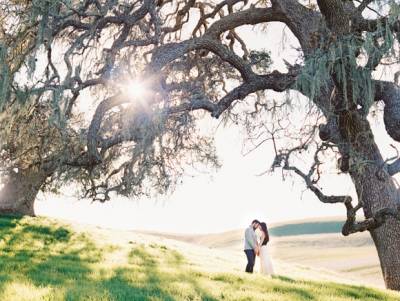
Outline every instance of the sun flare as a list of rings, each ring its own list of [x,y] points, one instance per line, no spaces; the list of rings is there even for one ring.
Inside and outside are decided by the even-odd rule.
[[[132,81],[127,81],[123,86],[122,88],[124,93],[125,93],[130,97],[134,99],[139,99],[139,100],[145,96],[146,94],[146,89],[143,82],[141,82],[137,80],[130,80]]]

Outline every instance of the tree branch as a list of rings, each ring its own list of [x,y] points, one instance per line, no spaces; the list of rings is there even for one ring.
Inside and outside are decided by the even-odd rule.
[[[363,0],[359,6],[358,5],[357,9],[361,14],[368,6],[368,5],[375,1],[376,0]]]
[[[104,115],[112,108],[118,105],[129,102],[129,98],[120,94],[117,94],[102,101],[97,107],[88,130],[87,138],[88,156],[89,162],[95,163],[99,163],[102,159],[98,151],[98,141],[99,143],[98,135]]]
[[[353,222],[346,223],[342,230],[343,235],[347,236],[351,234],[359,232],[370,231],[379,227],[385,223],[387,219],[392,218],[396,218],[394,219],[400,220],[400,205],[397,209],[389,208],[384,208],[376,212],[373,217],[365,219],[364,221],[359,222],[355,222],[355,217]]]
[[[358,17],[357,21],[357,25],[355,29],[359,31],[373,32],[378,30],[380,26],[384,28],[386,24],[390,24],[389,25],[390,30],[394,33],[399,33],[400,31],[400,20],[390,23],[389,21],[389,17],[383,17],[376,19],[366,19],[361,16],[362,17]]]
[[[346,209],[347,218],[342,228],[342,234],[345,236],[358,232],[369,231],[377,228],[383,224],[388,218],[395,218],[400,220],[400,204],[397,209],[391,208],[384,208],[376,212],[372,217],[360,222],[356,222],[356,214],[363,206],[362,202],[360,202],[354,207],[352,203],[352,197],[348,195],[344,196],[330,196],[323,194],[319,188],[315,186],[314,182],[311,178],[315,171],[316,167],[319,164],[318,153],[330,146],[324,142],[317,149],[314,155],[314,163],[311,167],[307,175],[297,167],[290,165],[289,160],[292,153],[304,150],[307,148],[306,144],[293,148],[284,153],[277,154],[276,158],[275,158],[273,167],[280,166],[283,160],[283,169],[295,172],[298,175],[304,180],[307,186],[317,197],[321,202],[330,204],[343,203]]]
[[[284,161],[283,168],[285,170],[294,171],[298,175],[306,182],[307,188],[311,190],[318,198],[321,202],[326,203],[332,204],[337,203],[351,203],[352,199],[351,196],[330,196],[323,194],[321,190],[314,184],[312,178],[311,178],[315,171],[316,166],[319,164],[318,156],[319,152],[326,149],[329,145],[323,142],[317,149],[314,156],[314,163],[311,167],[309,172],[306,174],[296,167],[289,164],[290,157],[293,152],[304,150],[308,147],[306,144],[300,146],[292,149],[285,153],[278,154],[281,158],[275,159],[275,161]]]
[[[397,159],[397,160],[392,163],[387,165],[387,168],[389,175],[393,176],[394,175],[400,172],[400,158]]]
[[[374,80],[375,90],[375,101],[382,101],[385,103],[384,112],[384,121],[386,130],[390,137],[396,141],[400,142],[400,87],[396,84],[392,82]]]

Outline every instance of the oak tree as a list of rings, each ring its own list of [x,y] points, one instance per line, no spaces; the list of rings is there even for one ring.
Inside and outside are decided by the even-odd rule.
[[[186,167],[199,163],[218,166],[211,137],[205,136],[197,122],[207,114],[216,119],[223,119],[227,125],[242,122],[254,137],[268,124],[270,139],[276,146],[273,167],[299,175],[311,191],[324,203],[343,203],[347,218],[342,231],[344,235],[369,230],[377,250],[386,287],[400,290],[400,248],[399,191],[393,178],[400,170],[400,158],[384,158],[374,137],[368,117],[379,103],[385,105],[381,116],[387,133],[395,143],[400,141],[400,89],[395,71],[391,80],[380,80],[374,72],[386,64],[398,69],[400,33],[400,6],[393,0],[319,0],[315,1],[281,0],[176,0],[144,0],[140,1],[116,0],[0,0],[0,150],[3,187],[0,196],[0,213],[34,214],[33,203],[39,190],[56,190],[63,186],[77,183],[85,196],[102,201],[108,200],[113,193],[129,196],[138,196],[154,192],[163,193],[174,186]],[[299,45],[297,62],[286,64],[285,71],[273,70],[274,64],[267,50],[249,48],[247,38],[240,35],[240,28],[246,25],[256,26],[254,30],[263,31],[262,25],[280,21],[291,31]],[[319,183],[323,161],[338,158],[338,170],[352,178],[357,196],[355,200],[350,195],[325,195]],[[289,118],[286,110],[294,100],[304,106],[295,113],[302,116],[307,124],[301,126]],[[294,157],[300,155],[310,159],[308,172],[296,165]],[[269,91],[284,92],[285,96],[273,101]],[[355,218],[358,211],[362,211],[365,219],[360,221]],[[279,139],[290,139],[290,143],[278,144]],[[92,110],[85,109],[89,101],[93,101]]]

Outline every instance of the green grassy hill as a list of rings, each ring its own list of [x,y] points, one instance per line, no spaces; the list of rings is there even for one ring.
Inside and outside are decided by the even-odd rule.
[[[67,226],[53,220],[42,218],[0,218],[0,300],[154,300],[265,300],[284,301],[311,300],[330,301],[361,300],[366,301],[399,300],[400,295],[371,288],[328,282],[310,281],[292,278],[283,275],[269,278],[258,275],[249,275],[228,266],[222,267],[225,258],[219,258],[213,253],[202,253],[202,261],[193,261],[191,253],[197,252],[196,246],[182,245],[156,237],[149,237],[121,231],[109,231],[107,235],[96,228]]]
[[[283,225],[279,225],[271,228],[269,231],[271,236],[281,237],[284,236],[292,236],[314,234],[341,233],[342,227],[344,223],[343,221],[314,221],[316,222],[309,221],[311,222],[306,222],[292,223]]]

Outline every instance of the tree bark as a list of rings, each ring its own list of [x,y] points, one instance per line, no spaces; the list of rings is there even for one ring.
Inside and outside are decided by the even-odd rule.
[[[347,125],[354,128],[349,130],[350,148],[351,148],[350,157],[351,166],[349,172],[356,189],[359,201],[362,202],[364,214],[366,218],[371,218],[380,210],[386,208],[396,209],[399,204],[399,191],[392,178],[384,168],[385,164],[379,149],[375,142],[370,126],[367,119],[357,114],[353,116],[352,122]],[[400,290],[400,221],[390,217],[381,226],[370,231],[373,240],[378,254],[385,284],[388,289]]]
[[[400,290],[400,221],[390,217],[386,220],[382,226],[370,231],[373,240],[378,254],[385,284],[388,289]],[[398,202],[398,193],[396,188],[392,179],[388,176],[383,180],[378,179],[375,174],[374,170],[368,168],[363,172],[352,173],[352,177],[358,194],[363,203],[363,209],[366,218],[370,218],[379,210],[385,208],[391,208],[395,209]]]
[[[382,271],[383,276],[386,288],[399,291],[400,289],[400,256],[399,252],[400,244],[400,226],[399,222],[393,219],[389,219],[378,229],[371,231],[371,235],[374,241],[378,254]]]
[[[44,183],[48,175],[45,171],[29,169],[31,170],[21,170],[17,172],[13,172],[5,179],[3,179],[3,186],[0,192],[0,215],[24,215],[33,216],[35,215],[34,208],[34,204],[37,194]]]

